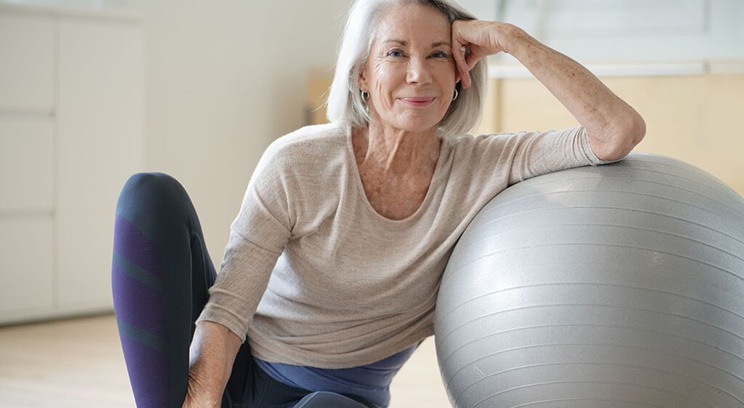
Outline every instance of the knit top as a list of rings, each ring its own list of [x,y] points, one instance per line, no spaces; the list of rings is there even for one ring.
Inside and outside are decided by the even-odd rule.
[[[588,135],[582,126],[559,130],[473,135],[436,135],[443,141],[430,186],[420,207],[408,217],[397,220],[386,218],[376,211],[366,197],[353,150],[350,125],[333,123],[303,127],[273,141],[263,154],[250,179],[239,212],[230,226],[230,233],[216,281],[209,290],[210,298],[196,322],[207,320],[222,324],[249,344],[254,355],[263,361],[324,368],[348,368],[374,363],[408,348],[434,333],[434,314],[440,280],[455,243],[474,217],[497,194],[513,184],[538,175],[569,168],[616,162],[600,160],[591,149]]]

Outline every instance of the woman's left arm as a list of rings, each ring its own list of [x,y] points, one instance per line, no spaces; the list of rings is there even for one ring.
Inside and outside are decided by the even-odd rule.
[[[459,50],[461,45],[471,46],[471,55],[460,54],[455,57],[458,63],[467,64],[469,71],[488,49],[506,52],[512,55],[530,71],[575,117],[588,133],[593,152],[602,160],[618,160],[626,156],[645,136],[646,127],[643,119],[632,107],[618,97],[587,69],[569,57],[543,44],[520,28],[511,24],[496,22],[473,21],[456,21],[453,27],[454,46]],[[480,47],[475,43],[471,43],[468,38],[490,37],[490,47]],[[462,86],[470,86],[470,79],[468,74]],[[461,29],[455,29],[458,22]],[[484,35],[484,31],[490,32],[490,35]],[[473,52],[474,47],[480,48]],[[465,69],[460,65],[460,70]]]

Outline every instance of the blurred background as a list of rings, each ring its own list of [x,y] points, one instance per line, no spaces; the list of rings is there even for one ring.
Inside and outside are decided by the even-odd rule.
[[[255,165],[270,141],[305,125],[325,122],[324,98],[332,77],[337,46],[351,0],[210,0],[0,0],[0,406],[134,406],[113,315],[110,279],[115,205],[120,189],[131,174],[142,171],[168,172],[185,186],[198,212],[212,259],[218,269],[229,232]],[[635,151],[660,154],[684,160],[716,176],[742,195],[744,190],[743,142],[738,121],[744,114],[744,0],[460,0],[461,4],[482,19],[515,23],[542,42],[580,62],[645,118],[648,134]],[[502,54],[490,57],[488,102],[474,134],[568,128],[579,123],[515,58]],[[427,340],[393,382],[393,406],[448,406],[437,370],[432,338]]]

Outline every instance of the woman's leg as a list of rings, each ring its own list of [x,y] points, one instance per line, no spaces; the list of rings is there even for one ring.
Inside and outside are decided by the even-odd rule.
[[[208,289],[215,281],[215,271],[205,245],[199,221],[191,201],[181,184],[169,175],[161,173],[136,173],[126,182],[118,199],[115,218],[114,247],[112,267],[112,284],[114,307],[125,360],[137,406],[141,408],[158,407],[182,407],[188,383],[189,348],[195,328],[194,323],[208,300]]]
[[[116,207],[112,272],[112,284],[114,307],[125,360],[137,407],[182,408],[188,384],[189,347],[195,330],[195,322],[208,300],[208,288],[215,282],[216,274],[206,247],[198,217],[188,194],[178,181],[165,173],[136,173],[126,182],[120,194]],[[298,407],[361,407],[366,406],[338,394],[322,392],[316,393],[282,384],[264,373],[254,362],[247,340],[239,349],[223,396],[222,407],[293,407],[299,403]]]
[[[318,391],[309,394],[302,398],[293,408],[326,408],[330,407],[337,408],[368,408],[372,406],[364,404],[349,397],[334,392]]]

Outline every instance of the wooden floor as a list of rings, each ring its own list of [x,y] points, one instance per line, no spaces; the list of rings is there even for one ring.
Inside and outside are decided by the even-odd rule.
[[[98,316],[16,326],[0,327],[0,407],[26,408],[35,407],[75,408],[84,407],[135,407],[120,345],[114,315]],[[443,387],[437,365],[433,337],[429,337],[419,348],[394,379],[391,389],[393,408],[414,407],[450,407]]]

